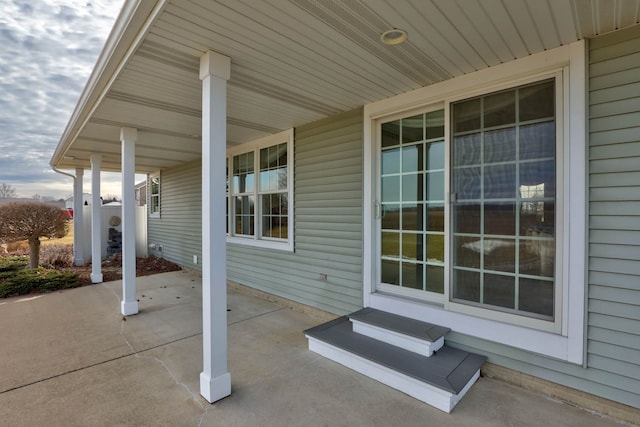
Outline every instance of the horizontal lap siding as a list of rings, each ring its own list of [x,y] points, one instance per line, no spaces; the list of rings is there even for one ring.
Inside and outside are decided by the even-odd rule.
[[[362,176],[363,170],[362,109],[354,111],[295,129],[294,154],[294,204],[294,252],[264,249],[234,244],[228,244],[228,278],[233,281],[337,314],[344,314],[362,307]],[[326,275],[326,280],[321,280],[321,275]]]
[[[151,255],[161,256],[171,261],[190,268],[200,269],[201,249],[201,161],[197,160],[172,169],[161,172],[161,185],[160,194],[161,214],[160,218],[148,218],[148,244],[162,245],[162,252],[149,250]],[[198,256],[198,264],[193,263],[194,254]]]
[[[594,39],[590,44],[589,87],[590,144],[589,149],[589,200],[590,206],[589,231],[588,372],[597,372],[599,382],[612,388],[611,395],[640,408],[640,26],[631,29]]]
[[[230,280],[337,314],[343,314],[362,307],[362,172],[363,158],[362,129],[362,109],[353,111],[296,129],[294,145],[294,204],[294,252],[251,247],[237,244],[227,244],[227,273]],[[201,165],[199,160],[162,172],[161,180],[161,219],[148,218],[149,244],[163,245],[162,257],[188,267],[200,269],[201,263],[193,264],[193,255],[201,256]],[[321,280],[321,275],[326,275],[326,280]]]

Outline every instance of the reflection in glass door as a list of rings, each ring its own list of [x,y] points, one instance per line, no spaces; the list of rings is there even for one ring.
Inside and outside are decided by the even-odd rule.
[[[382,284],[442,294],[444,290],[444,264],[445,260],[444,239],[445,168],[444,143],[444,109],[387,122],[381,125],[380,180],[381,222],[380,227],[380,263]]]
[[[554,316],[555,283],[554,279],[555,265],[556,165],[555,86],[553,79],[452,104],[452,189],[456,196],[452,206],[452,301],[549,320]]]

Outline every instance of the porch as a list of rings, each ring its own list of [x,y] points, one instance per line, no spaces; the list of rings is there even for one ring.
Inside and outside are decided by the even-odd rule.
[[[619,424],[585,411],[482,377],[449,415],[309,351],[302,331],[325,320],[231,288],[228,289],[229,370],[232,374],[232,396],[211,405],[200,396],[198,376],[202,368],[202,304],[201,277],[184,271],[137,278],[140,314],[123,319],[117,312],[122,287],[120,282],[110,282],[47,295],[3,300],[0,304],[0,417],[6,425],[168,425],[177,426],[222,425],[251,426],[378,425],[501,426],[505,425],[614,426]]]

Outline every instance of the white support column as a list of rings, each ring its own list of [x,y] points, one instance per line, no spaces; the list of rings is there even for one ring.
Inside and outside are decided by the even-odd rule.
[[[135,146],[137,138],[137,129],[128,127],[122,127],[120,136],[122,145],[121,163],[122,177],[122,247],[123,251],[122,258],[122,294],[121,311],[124,316],[138,314],[138,303],[136,297],[136,245],[135,238],[136,234],[135,217]]]
[[[75,172],[76,178],[74,182],[73,222],[74,232],[73,242],[74,258],[74,265],[79,266],[83,266],[85,263],[85,244],[86,236],[84,236],[83,213],[83,182],[84,168],[76,168]]]
[[[230,74],[230,58],[208,50],[200,59],[200,78],[202,82],[202,255],[203,341],[203,371],[200,375],[200,393],[208,402],[214,402],[231,394],[231,380],[227,365],[227,352],[226,235],[226,185],[226,87]]]
[[[92,154],[90,158],[92,175],[91,178],[92,197],[91,214],[92,221],[91,225],[92,259],[92,266],[91,279],[92,283],[100,283],[104,280],[101,270],[102,241],[101,218],[100,182],[101,166],[102,158],[100,154]]]

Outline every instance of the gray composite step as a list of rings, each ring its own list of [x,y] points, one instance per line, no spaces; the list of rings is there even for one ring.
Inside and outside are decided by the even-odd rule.
[[[486,360],[486,357],[470,353],[449,347],[445,345],[434,355],[430,357],[424,356],[357,333],[353,332],[350,320],[347,315],[326,323],[306,330],[305,335],[358,356],[385,367],[450,393],[457,394],[464,389]]]
[[[355,320],[405,335],[434,342],[443,337],[451,330],[448,328],[397,315],[368,307],[360,310],[348,315],[350,319]]]

